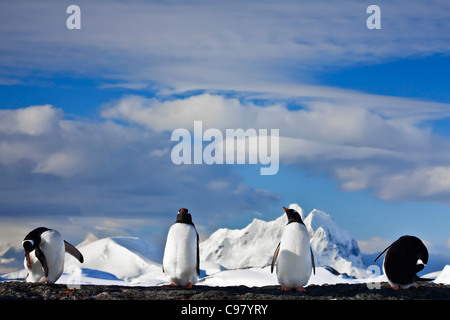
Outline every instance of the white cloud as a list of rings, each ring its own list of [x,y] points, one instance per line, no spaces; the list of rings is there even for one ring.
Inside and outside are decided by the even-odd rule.
[[[15,110],[0,110],[0,132],[11,133],[20,133],[37,136],[51,131],[61,118],[62,114],[61,110],[52,108],[50,105],[44,105],[42,106],[31,106],[27,108]]]
[[[304,103],[306,108],[298,110],[289,110],[280,103],[262,107],[257,106],[252,103],[241,103],[238,99],[209,94],[201,94],[196,96],[166,101],[162,101],[135,96],[126,97],[103,111],[102,116],[111,119],[118,119],[140,124],[156,131],[169,131],[179,128],[192,129],[194,121],[201,120],[204,128],[217,128],[223,130],[227,128],[267,128],[279,129],[287,144],[286,155],[292,154],[296,157],[316,155],[327,157],[332,154],[337,158],[361,158],[375,156],[399,157],[398,146],[405,150],[412,147],[419,148],[429,144],[431,138],[429,130],[420,128],[417,123],[399,115],[395,117],[387,117],[363,103],[363,99],[357,97],[354,105],[346,106],[344,101],[336,99],[332,102],[323,103],[318,99]],[[391,101],[386,97],[385,102],[393,104],[397,102],[395,98]],[[442,112],[445,113],[444,107],[449,108],[442,103]],[[422,102],[422,107],[426,106],[427,102]],[[429,116],[421,115],[425,120]],[[355,105],[359,101],[362,105]]]
[[[438,198],[442,196],[447,197],[450,193],[450,167],[438,166],[432,166],[424,168],[418,168],[410,170],[401,171],[385,177],[382,179],[383,183],[383,188],[379,194],[380,198],[388,200],[392,200],[400,199],[414,192],[416,200],[431,198],[429,199]]]
[[[42,173],[53,174],[62,177],[66,178],[72,176],[78,172],[81,172],[80,163],[82,160],[79,155],[73,152],[62,152],[58,151],[50,155],[42,161],[38,163],[36,167],[33,171],[35,173]]]
[[[252,125],[255,117],[259,112],[257,107],[252,105],[244,106],[236,99],[227,99],[219,95],[203,94],[202,95],[192,96],[185,99],[180,99],[164,101],[160,101],[154,98],[150,99],[137,96],[130,96],[121,100],[114,106],[103,111],[102,116],[106,118],[111,118],[120,119],[143,125],[150,129],[157,131],[170,131],[176,128],[193,128],[194,121],[198,120],[202,120],[205,127],[210,127],[223,129],[233,127],[237,125],[244,125],[252,118]]]
[[[307,107],[300,110],[289,110],[280,103],[262,107],[257,106],[252,103],[241,103],[237,98],[226,98],[220,95],[202,94],[174,100],[161,101],[155,98],[146,98],[138,96],[128,96],[102,112],[102,117],[120,119],[140,124],[157,131],[172,130],[179,128],[192,128],[195,120],[202,120],[205,127],[210,127],[222,129],[229,128],[280,128],[284,137],[302,138],[334,144],[345,144],[353,146],[387,147],[391,141],[394,146],[400,140],[409,145],[423,144],[428,142],[429,132],[416,126],[416,121],[428,119],[434,115],[420,111],[415,121],[410,121],[410,116],[414,114],[414,109],[433,107],[433,103],[422,102],[407,113],[402,114],[397,111],[396,115],[392,116],[392,111],[388,108],[383,109],[372,107],[372,96],[359,93],[352,97],[346,90],[342,90],[340,98],[338,94],[327,97],[333,102],[321,102],[325,98],[314,94],[314,99],[303,103]],[[398,102],[405,104],[418,104],[418,101],[396,98],[382,97],[378,99],[393,106],[392,109],[398,109]],[[440,104],[441,115],[447,113],[448,105]],[[295,96],[291,99],[301,99],[307,97]],[[326,90],[326,88],[317,87],[316,90]]]
[[[11,119],[20,118],[30,126],[11,128],[7,121],[0,121],[0,216],[14,216],[18,219],[47,222],[54,219],[58,225],[65,224],[61,219],[71,218],[71,226],[77,230],[84,228],[107,231],[133,234],[129,230],[140,224],[140,229],[158,227],[151,224],[156,221],[165,227],[168,213],[175,216],[179,207],[186,207],[195,212],[199,222],[206,228],[216,224],[221,219],[231,219],[242,213],[260,210],[269,204],[279,200],[278,195],[244,185],[241,177],[228,166],[217,167],[207,166],[177,166],[172,163],[169,150],[172,144],[169,133],[122,125],[107,121],[85,121],[65,119],[63,112],[50,106],[1,111]],[[80,217],[91,217],[92,225]],[[77,227],[76,218],[80,223]]]
[[[446,151],[450,145],[450,139],[431,134],[430,128],[423,126],[424,121],[448,114],[449,105],[410,99],[368,95],[335,89],[334,93],[329,93],[326,101],[319,97],[321,87],[315,87],[316,93],[306,101],[300,96],[292,98],[300,100],[305,108],[290,111],[283,103],[283,98],[267,106],[257,106],[247,100],[207,93],[183,98],[166,100],[150,99],[137,96],[126,97],[105,109],[101,115],[109,119],[117,119],[139,124],[147,128],[158,132],[171,131],[177,128],[185,128],[191,130],[195,120],[203,120],[203,130],[209,128],[228,129],[280,129],[280,163],[285,164],[305,166],[317,172],[322,172],[338,182],[344,191],[368,190],[380,198],[390,200],[427,200],[448,202],[447,197],[450,193],[449,169],[444,165],[450,158],[450,154]],[[383,108],[377,107],[382,102]]]

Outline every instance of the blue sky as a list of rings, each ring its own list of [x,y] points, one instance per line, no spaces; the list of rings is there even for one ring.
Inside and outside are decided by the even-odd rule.
[[[296,202],[308,212],[315,208],[328,212],[338,224],[351,232],[366,251],[379,249],[405,233],[422,237],[436,252],[450,249],[450,119],[449,72],[450,32],[449,5],[437,1],[430,5],[418,1],[378,2],[382,12],[382,30],[366,29],[366,4],[359,1],[343,1],[338,4],[327,1],[260,1],[170,2],[136,1],[127,5],[119,1],[79,2],[82,14],[81,30],[67,30],[66,1],[0,3],[0,217],[4,243],[16,243],[29,228],[43,224],[51,225],[80,242],[89,231],[99,236],[134,235],[161,243],[178,208],[189,207],[200,232],[205,235],[219,227],[242,228],[254,218],[270,220],[282,214],[281,206]],[[259,165],[172,165],[170,133],[177,128],[191,128],[194,120],[203,120],[204,126],[218,129],[263,128],[280,130],[280,171],[274,176],[259,176]]]

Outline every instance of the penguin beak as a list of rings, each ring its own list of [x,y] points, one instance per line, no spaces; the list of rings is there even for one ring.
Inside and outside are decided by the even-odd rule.
[[[27,263],[27,267],[31,269],[32,265],[31,259],[30,256],[30,252],[25,252],[25,255]]]
[[[286,212],[289,210],[285,207],[282,208],[286,211],[284,212]]]

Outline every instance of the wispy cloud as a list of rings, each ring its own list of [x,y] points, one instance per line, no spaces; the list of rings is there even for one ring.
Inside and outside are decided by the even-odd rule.
[[[218,90],[231,84],[242,85],[250,83],[302,82],[325,68],[384,61],[400,58],[422,56],[448,52],[450,48],[450,23],[446,14],[450,8],[448,3],[440,1],[422,2],[398,1],[380,4],[382,11],[382,29],[374,32],[366,28],[367,4],[352,0],[332,4],[328,1],[260,1],[256,2],[234,1],[159,2],[135,1],[131,4],[118,1],[78,1],[82,14],[82,30],[68,31],[65,22],[67,17],[65,4],[57,1],[8,3],[0,4],[0,33],[3,40],[0,46],[0,57],[5,71],[30,75],[36,70],[49,74],[65,71],[112,79],[120,83],[129,82],[133,84],[147,82],[160,88],[176,88],[213,86]]]

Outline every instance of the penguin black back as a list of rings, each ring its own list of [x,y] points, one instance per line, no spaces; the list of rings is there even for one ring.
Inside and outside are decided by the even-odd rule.
[[[387,276],[392,282],[402,285],[414,283],[418,278],[416,274],[423,269],[428,261],[428,251],[422,241],[416,237],[407,235],[401,237],[382,252],[375,261],[387,250],[384,262],[384,268]],[[419,258],[423,263],[418,263]]]
[[[288,223],[286,224],[289,224],[293,222],[297,222],[303,224],[304,226],[304,222],[302,220],[300,215],[296,210],[292,209],[288,209],[284,207],[283,208],[285,211],[288,218]]]

